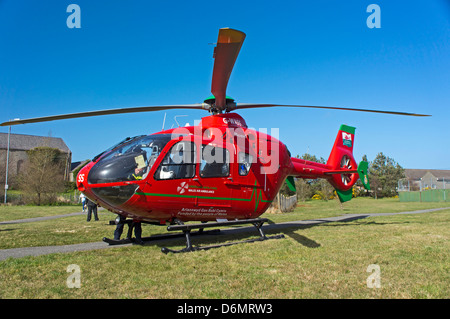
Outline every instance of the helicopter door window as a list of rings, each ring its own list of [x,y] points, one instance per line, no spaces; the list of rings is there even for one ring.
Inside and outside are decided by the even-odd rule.
[[[155,176],[156,180],[180,179],[187,178],[191,178],[195,176],[196,153],[195,144],[191,142],[184,141],[180,141],[173,146],[167,154],[156,171]]]
[[[252,164],[253,158],[250,154],[239,152],[238,155],[239,175],[243,176],[247,176],[250,170]]]
[[[227,149],[216,147],[209,145],[203,145],[202,150],[202,156],[200,168],[200,177],[223,177],[228,176],[230,171],[229,166],[230,161],[229,152]]]

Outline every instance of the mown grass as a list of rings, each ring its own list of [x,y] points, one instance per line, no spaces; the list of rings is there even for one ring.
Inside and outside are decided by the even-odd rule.
[[[10,224],[4,224],[0,226],[0,249],[57,245],[75,244],[100,241],[104,237],[113,237],[114,226],[109,226],[109,221],[115,219],[116,215],[100,208],[99,213],[100,221],[86,222],[86,214],[30,223]],[[269,218],[269,223],[276,223],[299,220],[306,220],[338,216],[346,214],[362,214],[379,212],[390,213],[450,206],[448,203],[403,203],[395,199],[374,200],[369,198],[358,198],[342,205],[337,201],[316,201],[300,202],[293,212],[278,214],[265,214],[261,217]],[[9,220],[18,220],[28,218],[51,216],[81,212],[81,205],[74,206],[0,206],[0,222],[5,222]],[[147,225],[143,225],[143,236],[147,236],[166,232],[165,227]]]
[[[433,213],[373,217],[342,223],[325,223],[309,227],[291,228],[282,231],[287,238],[232,246],[184,254],[162,254],[160,248],[164,245],[179,248],[183,245],[181,241],[80,252],[10,259],[0,262],[0,298],[237,298],[448,298],[450,277],[450,209]],[[88,241],[98,241],[105,234],[111,237],[114,226],[105,225],[114,214],[102,213],[100,222],[86,223],[85,216],[76,216],[36,223],[0,225],[0,233],[2,246],[6,235],[9,239],[25,236],[16,240],[25,246],[30,241],[55,245]],[[357,199],[342,208],[335,202],[308,202],[299,206],[294,213],[263,215],[274,222],[335,216],[347,213],[374,213],[408,211],[436,207],[440,203],[401,203],[396,200],[383,200]],[[69,289],[65,283],[69,274],[65,271],[70,264],[78,264],[81,270],[81,288]],[[366,281],[368,276],[367,267],[372,264],[379,265],[381,272],[381,288],[368,288]],[[208,244],[235,239],[246,239],[254,233],[239,235],[235,238],[223,235],[205,239],[194,239],[195,243]],[[144,235],[164,232],[164,228],[145,225]],[[56,228],[67,232],[55,232]]]
[[[10,205],[0,205],[0,222],[1,222],[31,218],[50,216],[61,215],[82,211],[81,205],[55,206],[32,206],[22,205],[18,206]]]

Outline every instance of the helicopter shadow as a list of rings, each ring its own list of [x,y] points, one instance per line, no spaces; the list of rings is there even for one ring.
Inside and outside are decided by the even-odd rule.
[[[312,239],[298,233],[299,231],[315,227],[336,227],[359,226],[382,226],[388,224],[400,224],[409,223],[408,221],[402,222],[376,222],[372,220],[364,220],[371,215],[359,215],[355,216],[344,216],[337,219],[321,219],[287,222],[277,224],[269,219],[268,224],[262,227],[266,236],[269,237],[282,234],[287,236],[303,246],[309,248],[316,248],[321,247],[321,244]],[[218,229],[209,232],[205,232],[205,234],[194,236],[191,239],[194,246],[206,246],[210,245],[227,246],[241,243],[253,239],[259,236],[258,231],[252,226],[234,226],[226,228]],[[178,237],[168,240],[156,241],[152,243],[146,241],[145,245],[155,245],[161,248],[182,246],[186,244],[185,235],[178,233]]]
[[[305,247],[310,248],[317,248],[321,246],[319,243],[305,236],[298,234],[297,231],[302,229],[311,228],[309,227],[301,227],[299,228],[286,230],[284,233],[286,235],[297,242]]]
[[[13,229],[9,228],[11,229],[0,229],[0,233],[1,232],[13,231],[17,229]]]
[[[412,223],[408,221],[400,222],[384,222],[366,221],[358,221],[354,223],[341,223],[343,224],[331,223],[332,224],[326,223],[322,224],[319,226],[326,227],[337,227],[356,226],[370,226],[368,225],[377,226],[389,225],[402,224],[407,224]]]
[[[239,227],[237,228],[215,229],[207,231],[203,234],[191,233],[191,242],[194,247],[204,247],[217,245],[217,247],[224,246],[229,246],[241,243],[242,242],[253,239],[259,236],[258,232],[256,229],[249,227]],[[178,237],[170,240],[156,241],[158,242],[150,243],[146,242],[145,245],[155,245],[161,248],[169,248],[178,249],[178,247],[187,245],[184,233],[177,233],[172,235],[179,235]]]
[[[285,228],[283,233],[295,240],[299,243],[306,247],[315,248],[322,246],[320,244],[302,235],[298,234],[299,230],[315,227],[332,227],[365,226],[379,226],[399,224],[409,224],[411,221],[397,222],[378,222],[371,220],[367,220],[365,219],[371,215],[353,215],[348,216],[344,216],[337,219],[318,219],[283,223],[277,224],[269,219],[268,223],[270,228],[274,228],[273,232]]]
[[[219,247],[251,242],[258,242],[260,237],[258,232],[254,226],[241,227],[237,226],[226,228],[218,229],[214,232],[196,236],[191,238],[192,244],[198,247],[216,245]],[[279,235],[285,235],[293,239],[300,244],[308,248],[315,248],[320,247],[320,244],[311,239],[297,233],[299,227],[285,229],[281,232],[275,228],[274,230],[264,227],[268,227],[268,225],[262,227],[267,238],[266,240],[271,239],[280,238]],[[186,244],[185,236],[180,236],[176,239],[174,239],[169,242],[165,240],[152,243],[160,248],[170,248],[182,246]],[[151,243],[146,242],[145,245],[153,245]],[[308,227],[300,227],[304,229]]]

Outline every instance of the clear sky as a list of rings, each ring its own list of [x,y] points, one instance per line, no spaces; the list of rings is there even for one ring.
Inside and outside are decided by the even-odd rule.
[[[293,155],[308,153],[327,159],[340,124],[357,127],[354,154],[358,162],[365,153],[371,161],[379,151],[394,159],[405,168],[450,169],[450,4],[448,0],[376,0],[254,1],[236,0],[130,1],[64,0],[44,1],[0,0],[0,123],[15,118],[24,118],[124,107],[155,105],[200,103],[210,95],[214,44],[220,27],[229,27],[244,31],[247,35],[229,82],[227,93],[241,103],[302,104],[377,109],[431,114],[430,119],[357,112],[283,108],[257,109],[237,111],[251,128],[261,129],[280,128],[280,138],[289,148]],[[73,161],[91,158],[126,137],[161,131],[165,111],[75,119],[13,126],[12,133],[61,137],[73,152]],[[176,125],[174,115],[188,115],[177,119],[181,125],[194,122],[209,114],[204,111],[166,111],[166,128]],[[73,3],[80,6],[81,28],[68,28],[66,21],[70,14],[66,8]],[[381,28],[368,28],[369,4],[377,4],[380,9]],[[1,127],[0,132],[8,132],[8,127]]]

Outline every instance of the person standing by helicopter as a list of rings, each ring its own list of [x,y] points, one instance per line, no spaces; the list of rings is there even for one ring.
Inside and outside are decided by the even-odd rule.
[[[142,236],[142,228],[141,221],[137,220],[128,221],[127,222],[126,217],[119,215],[116,219],[116,224],[117,224],[116,228],[114,232],[114,240],[119,241],[121,236],[122,235],[125,223],[127,223],[129,228],[130,228],[128,236],[131,236],[131,231],[134,227],[135,238],[134,242],[140,245],[143,245],[144,243],[141,236]]]
[[[92,213],[94,213],[94,217],[95,221],[97,221],[99,220],[97,212],[97,204],[92,201],[88,198],[86,198],[86,204],[88,209],[87,218],[88,223],[91,219]]]
[[[86,206],[85,207],[86,203],[86,195],[85,197],[84,193],[81,193],[79,197],[81,199],[82,207],[82,211],[84,214],[85,210]]]

